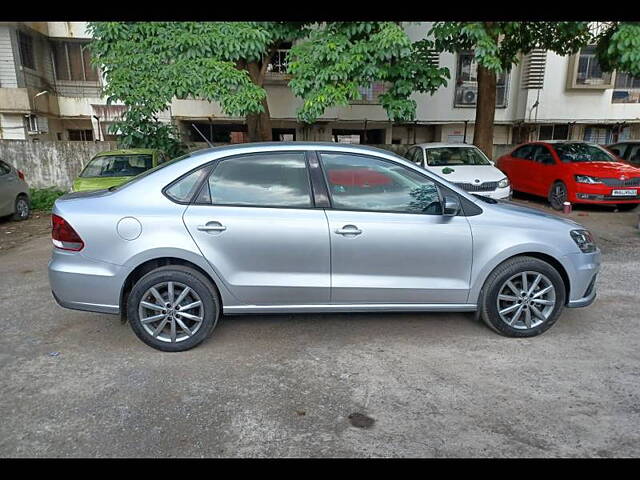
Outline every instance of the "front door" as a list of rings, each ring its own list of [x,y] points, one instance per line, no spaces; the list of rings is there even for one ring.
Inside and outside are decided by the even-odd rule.
[[[183,217],[187,228],[205,257],[235,297],[245,304],[259,305],[308,304],[325,304],[329,302],[330,288],[330,270],[329,239],[327,221],[323,210],[314,208],[304,152],[279,152],[236,156],[223,159],[214,169],[198,198],[197,204],[188,207]]]
[[[437,186],[431,179],[409,168],[391,161],[367,155],[327,152],[320,155],[330,192],[332,208],[326,210],[331,242],[331,300],[333,304],[351,303],[467,303],[472,259],[472,242],[470,226],[465,216],[445,217],[441,215],[441,202]]]

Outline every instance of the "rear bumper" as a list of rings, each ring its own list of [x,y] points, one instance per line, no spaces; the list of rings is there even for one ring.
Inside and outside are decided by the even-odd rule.
[[[110,314],[119,314],[119,304],[121,288],[124,282],[123,276],[125,272],[123,267],[91,259],[78,253],[59,250],[54,248],[52,257],[48,266],[49,281],[54,298],[60,306],[71,309]]]

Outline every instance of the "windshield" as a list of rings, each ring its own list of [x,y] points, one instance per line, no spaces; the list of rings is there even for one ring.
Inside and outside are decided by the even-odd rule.
[[[426,155],[427,165],[432,166],[454,166],[477,165],[491,165],[490,161],[484,155],[481,151],[473,147],[442,147],[440,148],[432,148],[426,149]]]
[[[134,154],[132,155],[108,155],[96,157],[89,162],[80,175],[81,178],[100,177],[122,177],[135,176],[151,168],[152,166],[152,155],[146,154]]]
[[[574,162],[613,162],[617,161],[615,157],[604,149],[596,145],[581,143],[560,143],[560,144],[553,145],[561,161],[569,163]]]
[[[118,190],[125,186],[135,182],[151,174],[172,164],[176,162],[191,156],[191,154],[187,154],[176,158],[162,163],[153,168],[149,169],[145,171],[141,174],[134,177],[119,185],[110,187],[108,191],[113,191]]]

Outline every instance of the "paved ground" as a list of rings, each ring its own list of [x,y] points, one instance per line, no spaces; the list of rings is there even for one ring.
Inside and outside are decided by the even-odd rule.
[[[640,233],[634,227],[638,213],[614,213],[605,209],[580,209],[571,215],[594,230],[605,254],[597,302],[587,309],[567,310],[555,327],[539,338],[518,340],[499,337],[467,314],[351,314],[225,317],[210,340],[192,351],[166,355],[143,345],[117,317],[64,310],[56,305],[50,294],[45,272],[51,244],[47,236],[35,236],[23,245],[0,251],[0,321],[4,328],[0,346],[0,457],[150,456],[454,456],[604,456],[638,456],[640,452]],[[357,411],[376,421],[370,428],[356,428],[347,417]]]

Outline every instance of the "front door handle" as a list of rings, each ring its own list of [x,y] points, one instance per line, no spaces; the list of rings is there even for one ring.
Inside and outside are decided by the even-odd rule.
[[[226,230],[226,227],[224,226],[219,222],[215,221],[210,221],[212,222],[208,222],[204,225],[200,225],[196,228],[201,231],[210,232],[221,232]]]
[[[335,231],[336,234],[347,235],[358,235],[362,233],[362,230],[358,229],[358,227],[354,225],[350,224],[349,225],[345,225],[341,228],[336,230]]]

